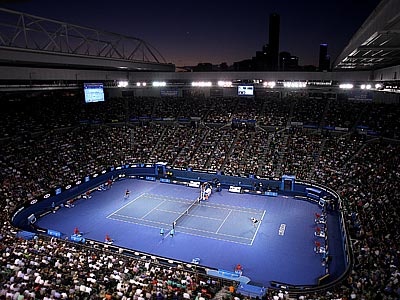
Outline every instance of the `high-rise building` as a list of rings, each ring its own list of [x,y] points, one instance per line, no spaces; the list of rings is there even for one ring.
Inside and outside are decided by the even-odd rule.
[[[276,13],[271,13],[269,19],[269,45],[270,65],[270,69],[274,71],[278,70],[279,50],[280,27],[280,17],[281,16]]]
[[[319,71],[329,71],[330,69],[330,57],[327,50],[328,46],[326,43],[322,43],[324,44],[320,44],[319,57]]]
[[[272,13],[269,18],[269,43],[263,46],[262,50],[256,52],[256,56],[254,56],[250,61],[249,59],[239,62],[234,62],[234,71],[279,71],[279,46],[280,24],[280,17],[277,13]]]
[[[299,61],[298,57],[297,56],[293,56],[288,52],[284,51],[280,53],[279,58],[279,70],[284,71],[298,71],[299,69],[298,61]]]

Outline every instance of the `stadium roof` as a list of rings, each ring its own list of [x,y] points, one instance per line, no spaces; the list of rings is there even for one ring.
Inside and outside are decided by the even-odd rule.
[[[400,0],[382,0],[371,14],[352,38],[349,43],[335,61],[333,67],[336,70],[344,70],[348,69],[353,71],[362,70],[375,70],[400,64]]]
[[[141,39],[67,23],[1,8],[0,9],[0,64],[15,66],[33,66],[58,68],[62,67],[77,68],[124,70],[141,71],[175,71],[175,66],[166,62],[161,53],[153,46]]]

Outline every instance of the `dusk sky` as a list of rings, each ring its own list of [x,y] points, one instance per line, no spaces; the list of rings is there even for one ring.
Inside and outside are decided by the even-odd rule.
[[[84,0],[80,1],[48,0],[5,1],[0,0],[0,6],[6,8],[43,17],[131,36],[141,38],[159,50],[167,61],[178,66],[195,65],[200,62],[209,62],[215,64],[225,62],[229,65],[236,61],[250,58],[268,42],[268,27],[269,15],[275,12],[281,16],[280,51],[287,51],[299,57],[299,65],[318,65],[319,44],[328,42],[328,53],[333,61],[339,54],[381,0],[314,0],[296,1],[292,0],[260,1],[229,1],[223,0],[205,1],[132,1],[125,0],[117,1],[100,1]]]

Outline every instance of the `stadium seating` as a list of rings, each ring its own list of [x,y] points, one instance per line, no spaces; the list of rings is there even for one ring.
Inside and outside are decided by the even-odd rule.
[[[399,135],[400,105],[351,102],[338,100],[312,101],[306,98],[258,99],[247,105],[234,97],[216,101],[209,99],[168,99],[148,98],[126,104],[125,99],[114,99],[87,107],[75,96],[60,94],[44,97],[0,100],[0,137],[1,219],[3,223],[0,229],[1,270],[0,300],[22,294],[27,299],[108,299],[175,299],[203,297],[211,298],[223,287],[215,282],[206,282],[202,287],[194,275],[178,268],[162,268],[154,264],[92,249],[58,240],[39,237],[32,240],[19,239],[8,221],[14,208],[20,203],[33,199],[51,189],[107,167],[120,163],[165,161],[171,165],[223,172],[234,175],[251,174],[270,177],[293,173],[299,178],[321,183],[335,189],[345,201],[346,220],[354,250],[354,266],[348,278],[336,287],[316,293],[302,295],[303,299],[398,299],[400,295],[398,200],[400,196],[400,148]],[[251,129],[226,126],[234,118],[257,120],[256,127]],[[195,115],[203,121],[198,126],[177,120],[183,116],[189,118]],[[348,128],[345,132],[323,129],[326,125]],[[272,289],[264,296],[272,300],[279,292]],[[290,120],[313,126],[288,126]],[[369,129],[372,135],[358,132],[359,125]],[[246,297],[235,293],[226,293],[225,298]]]

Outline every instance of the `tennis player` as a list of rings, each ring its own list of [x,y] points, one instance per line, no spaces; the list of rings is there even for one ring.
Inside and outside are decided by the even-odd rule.
[[[237,274],[241,275],[243,270],[243,269],[240,263],[239,263],[235,266],[235,270],[234,270],[236,274]]]
[[[105,239],[105,243],[110,244],[112,244],[114,242],[112,238],[107,234],[106,233]]]
[[[73,233],[75,236],[81,236],[82,234],[78,228],[79,227],[75,227]]]
[[[250,218],[254,226],[255,227],[256,227],[259,221],[259,220],[253,217]]]

